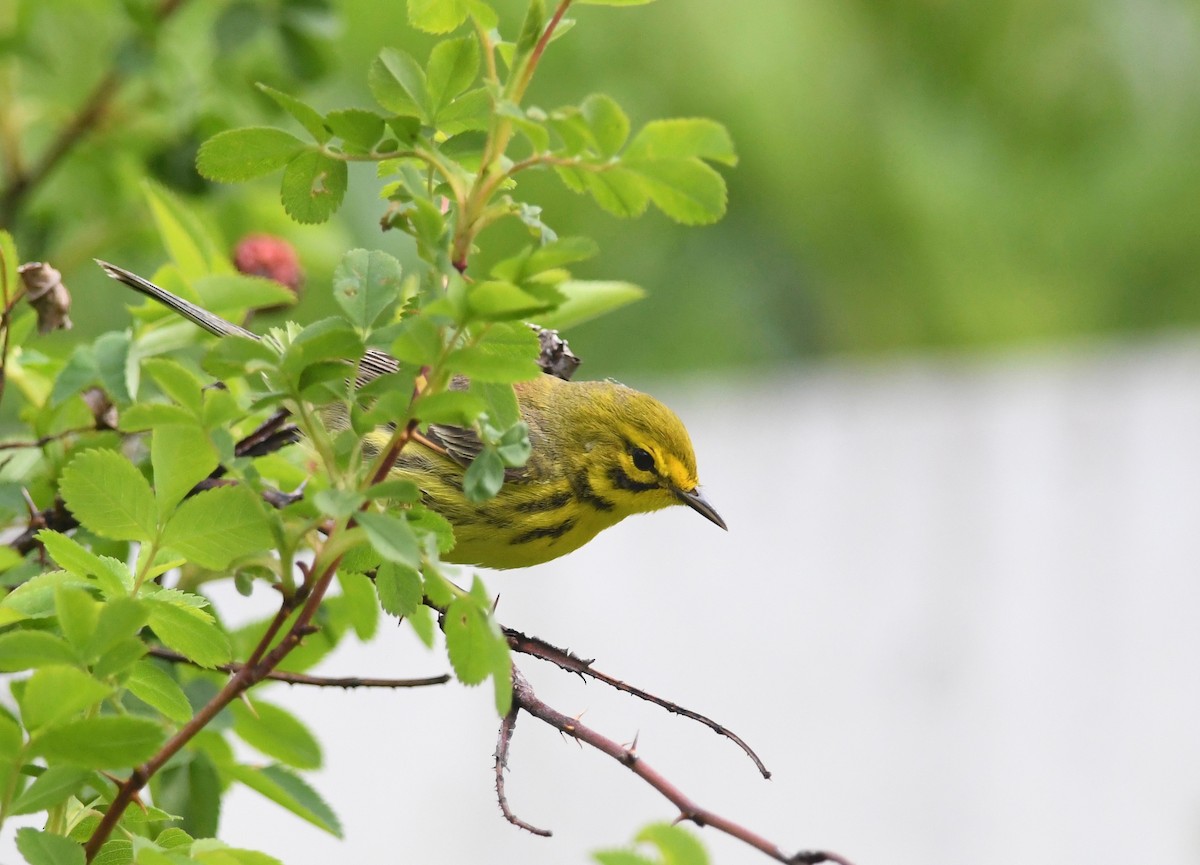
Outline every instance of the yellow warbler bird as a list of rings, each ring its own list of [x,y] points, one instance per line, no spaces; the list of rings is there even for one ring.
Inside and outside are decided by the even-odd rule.
[[[532,453],[524,468],[509,471],[497,497],[480,503],[469,500],[462,491],[463,472],[483,446],[472,430],[431,424],[427,433],[405,447],[391,474],[415,481],[426,504],[452,523],[457,543],[445,560],[494,568],[516,568],[542,563],[573,551],[628,516],[683,503],[723,529],[726,524],[700,492],[693,448],[684,424],[672,411],[650,396],[611,381],[572,382],[544,374],[537,379],[514,384],[522,419],[528,426]],[[97,261],[109,276],[160,302],[217,336],[236,334],[257,339],[254,334],[187,301],[120,267]],[[359,368],[367,378],[396,371],[396,361],[385,353],[369,350]]]

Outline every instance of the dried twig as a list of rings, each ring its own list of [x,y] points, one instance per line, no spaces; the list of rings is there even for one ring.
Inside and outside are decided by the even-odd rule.
[[[771,774],[759,757],[740,736],[722,725],[703,715],[617,679],[594,668],[592,659],[582,659],[569,651],[555,646],[539,638],[529,636],[510,628],[502,628],[512,650],[550,662],[567,671],[602,682],[618,690],[659,706],[672,713],[694,720],[735,743],[753,762],[763,777],[769,779]]]

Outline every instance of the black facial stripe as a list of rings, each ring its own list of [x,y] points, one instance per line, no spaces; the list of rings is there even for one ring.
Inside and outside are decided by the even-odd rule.
[[[614,487],[634,492],[643,492],[660,488],[658,483],[647,483],[634,480],[618,466],[614,466],[609,470],[608,477]]]
[[[534,499],[520,503],[513,509],[519,512],[526,513],[535,513],[553,511],[566,506],[573,501],[573,494],[569,491],[562,492],[545,498]]]
[[[600,511],[612,511],[615,505],[610,501],[595,493],[590,484],[586,470],[580,470],[570,477],[570,481],[575,498]]]
[[[561,523],[553,526],[533,529],[516,536],[511,543],[521,544],[540,539],[556,539],[561,537],[575,526],[575,519],[568,519]]]

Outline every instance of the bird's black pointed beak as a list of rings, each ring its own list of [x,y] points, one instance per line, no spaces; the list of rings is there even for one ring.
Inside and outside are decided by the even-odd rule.
[[[723,529],[728,530],[727,525],[715,509],[703,496],[698,487],[689,492],[677,490],[676,494],[680,501]]]

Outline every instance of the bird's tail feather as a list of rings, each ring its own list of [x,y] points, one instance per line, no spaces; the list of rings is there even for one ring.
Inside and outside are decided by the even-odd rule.
[[[182,298],[127,270],[97,259],[98,263],[110,277],[141,293],[153,298],[210,333],[220,336],[235,334],[256,339],[257,335],[202,308]]]

